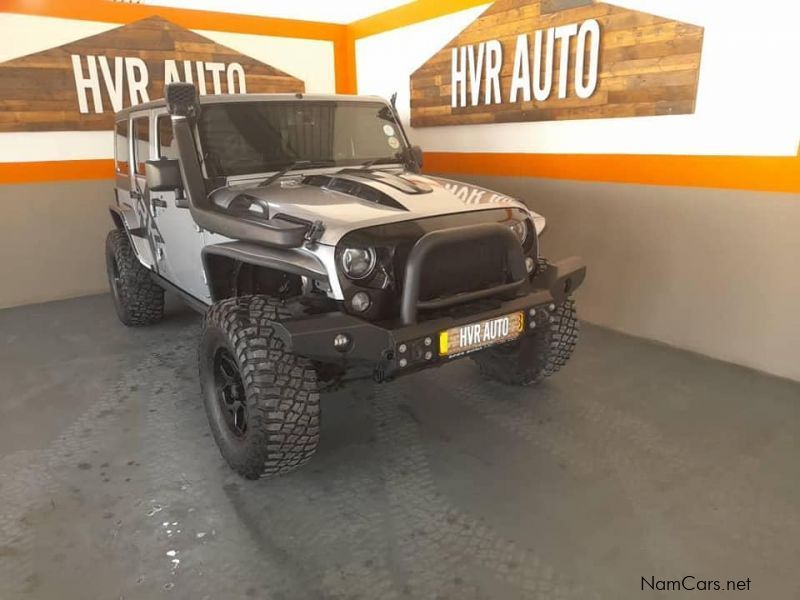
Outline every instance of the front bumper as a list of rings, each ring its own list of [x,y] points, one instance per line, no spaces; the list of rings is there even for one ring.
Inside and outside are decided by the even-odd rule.
[[[462,356],[445,357],[439,355],[437,342],[439,332],[463,325],[497,317],[518,311],[525,311],[525,335],[536,330],[530,327],[531,321],[543,322],[556,305],[562,304],[568,295],[580,286],[585,277],[586,269],[584,262],[579,257],[572,257],[552,264],[543,275],[531,279],[527,291],[510,300],[498,301],[491,309],[462,316],[446,316],[408,325],[389,326],[369,322],[342,312],[330,313],[286,321],[275,325],[276,332],[290,351],[313,360],[349,366],[369,366],[376,380],[383,381],[399,375],[438,365]],[[336,349],[334,339],[342,334],[350,339],[345,349]],[[399,352],[401,346],[405,346],[406,352]],[[531,308],[536,316],[531,318]]]

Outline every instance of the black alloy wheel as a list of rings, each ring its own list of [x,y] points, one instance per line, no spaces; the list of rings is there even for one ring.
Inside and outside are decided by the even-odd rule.
[[[116,257],[112,255],[108,259],[108,273],[112,296],[116,308],[119,314],[122,309],[120,306],[120,291],[123,285],[122,277]]]
[[[216,395],[220,410],[228,427],[232,433],[238,437],[243,437],[247,434],[248,414],[246,399],[246,394],[239,369],[233,356],[227,348],[219,348],[214,359],[214,378]]]
[[[265,478],[287,473],[308,462],[315,452],[320,436],[319,388],[316,370],[312,362],[289,351],[276,331],[276,324],[292,316],[279,299],[258,295],[227,298],[214,303],[206,314],[198,352],[201,391],[211,431],[223,457],[234,470],[247,479]]]

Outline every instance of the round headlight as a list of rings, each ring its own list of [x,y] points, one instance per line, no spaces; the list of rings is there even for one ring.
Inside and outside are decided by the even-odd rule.
[[[342,268],[346,276],[355,280],[362,279],[370,275],[374,270],[376,263],[376,254],[373,248],[360,249],[354,248],[347,248],[342,252],[341,261]]]
[[[514,221],[509,225],[512,231],[518,239],[520,243],[524,245],[527,239],[528,233],[528,228],[525,221]]]

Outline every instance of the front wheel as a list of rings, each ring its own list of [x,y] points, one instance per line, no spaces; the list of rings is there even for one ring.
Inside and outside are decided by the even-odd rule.
[[[493,348],[486,349],[473,355],[482,375],[489,379],[513,385],[526,386],[538,383],[562,368],[571,356],[577,342],[579,329],[574,300],[568,297],[565,302],[546,315],[541,314],[535,317],[536,325],[533,332],[514,342]]]
[[[256,479],[286,473],[306,463],[314,454],[319,440],[320,426],[319,392],[316,372],[310,361],[289,352],[275,332],[273,325],[286,315],[279,301],[263,296],[246,296],[227,299],[214,304],[206,315],[199,350],[199,365],[202,394],[211,430],[222,455],[231,467],[245,478]]]

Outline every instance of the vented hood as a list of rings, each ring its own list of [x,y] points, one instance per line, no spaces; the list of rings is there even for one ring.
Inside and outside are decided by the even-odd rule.
[[[323,174],[308,176],[301,182],[307,185],[316,186],[326,190],[339,192],[380,205],[401,210],[409,210],[391,195],[372,185],[373,182],[381,183],[405,194],[413,195],[433,192],[431,186],[421,181],[413,181],[396,174],[369,170],[353,170],[340,171],[332,174]]]
[[[442,215],[490,209],[506,206],[525,207],[521,203],[507,196],[475,186],[440,178],[393,170],[361,169],[321,171],[309,176],[289,175],[281,181],[265,187],[258,187],[251,184],[239,184],[214,192],[212,202],[218,209],[229,210],[242,204],[242,198],[246,197],[252,208],[254,218],[272,218],[279,215],[311,222],[321,221],[325,229],[318,241],[323,244],[335,245],[343,235],[353,230],[381,224]],[[543,218],[532,214],[537,230],[543,228]]]

